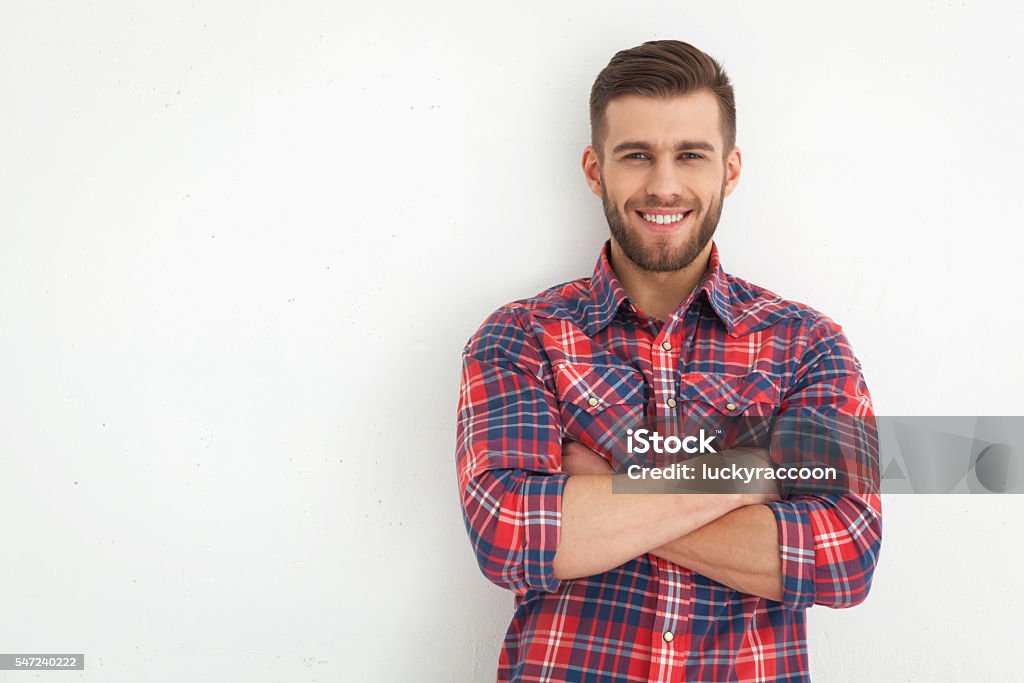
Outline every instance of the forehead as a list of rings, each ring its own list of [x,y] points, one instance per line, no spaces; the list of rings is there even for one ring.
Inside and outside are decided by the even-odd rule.
[[[623,142],[632,141],[644,142],[656,147],[673,148],[679,140],[703,140],[712,144],[717,152],[721,152],[724,145],[720,122],[719,104],[713,93],[707,90],[700,90],[688,94],[669,98],[659,98],[635,95],[620,96],[609,101],[605,112],[606,132],[605,148],[610,149]]]

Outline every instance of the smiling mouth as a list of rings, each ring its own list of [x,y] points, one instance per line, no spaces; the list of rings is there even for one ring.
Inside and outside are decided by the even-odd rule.
[[[680,211],[673,213],[650,213],[640,210],[635,211],[644,221],[652,226],[670,227],[685,220],[692,212],[692,210]]]

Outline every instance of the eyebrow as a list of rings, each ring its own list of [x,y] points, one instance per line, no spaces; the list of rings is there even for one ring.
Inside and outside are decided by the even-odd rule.
[[[702,150],[712,153],[716,152],[714,146],[708,142],[697,140],[684,140],[676,144],[674,151],[678,152],[692,150]],[[612,155],[628,150],[638,150],[648,152],[654,151],[653,146],[648,143],[639,141],[626,141],[615,146],[612,151]]]

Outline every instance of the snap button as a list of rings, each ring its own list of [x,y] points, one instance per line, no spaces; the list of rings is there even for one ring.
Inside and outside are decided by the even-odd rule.
[[[673,408],[676,407],[677,403],[675,399],[674,398],[671,398],[667,399],[666,404],[669,408]]]
[[[736,404],[732,403],[728,403],[726,406],[726,410],[732,411],[736,409],[737,408]]]
[[[671,343],[669,341],[665,341],[661,345],[663,349],[667,351],[671,349],[672,347]]]
[[[672,642],[674,638],[674,634],[670,631],[666,631],[663,635],[663,639],[667,642]]]
[[[599,400],[594,397],[592,397],[588,399],[588,404],[593,407],[595,407],[599,404]]]

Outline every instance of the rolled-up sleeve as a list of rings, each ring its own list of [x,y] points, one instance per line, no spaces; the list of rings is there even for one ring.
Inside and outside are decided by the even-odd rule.
[[[780,406],[784,435],[773,438],[772,457],[777,462],[837,466],[841,482],[830,491],[803,490],[801,484],[790,489],[782,499],[768,504],[777,521],[783,583],[782,605],[792,609],[805,609],[815,604],[838,608],[859,604],[867,597],[879,555],[882,534],[877,442],[872,403],[858,362],[840,327],[827,319],[811,333],[800,376]]]
[[[805,609],[815,604],[838,608],[857,605],[867,597],[878,556],[881,539],[881,519],[880,500],[878,494],[829,495],[818,498],[802,496],[770,503],[778,524],[778,537],[782,562],[783,590],[782,604],[793,609]]]
[[[561,470],[561,423],[552,387],[545,381],[547,367],[533,331],[518,308],[511,304],[491,314],[465,346],[457,415],[456,468],[464,522],[482,574],[497,585],[521,594],[529,590],[554,591],[560,583],[554,574],[553,563],[559,540],[562,493],[567,477]]]

